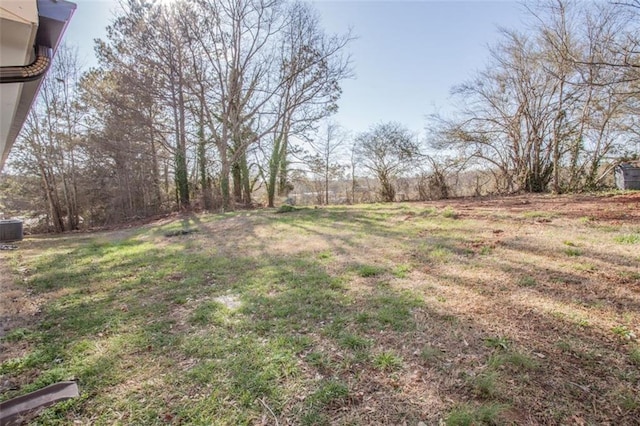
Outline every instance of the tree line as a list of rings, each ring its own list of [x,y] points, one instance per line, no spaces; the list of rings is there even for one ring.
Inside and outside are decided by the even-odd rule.
[[[469,161],[469,165],[492,171],[491,185],[499,192],[568,192],[599,189],[615,164],[612,159],[631,155],[634,141],[638,135],[638,103],[640,91],[639,30],[638,24],[640,1],[587,3],[576,1],[552,0],[526,5],[531,22],[528,31],[501,29],[502,38],[490,51],[490,64],[471,80],[454,88],[453,95],[462,100],[462,105],[453,117],[433,117],[431,122],[435,137],[434,146],[450,149]]]
[[[284,0],[183,0],[167,4],[144,0],[125,0],[108,28],[106,39],[95,41],[98,66],[83,73],[73,48],[61,48],[9,160],[9,170],[1,181],[4,209],[40,212],[45,228],[56,232],[115,223],[177,210],[199,209],[223,211],[263,203],[272,207],[296,188],[306,188],[319,204],[373,200],[392,201],[401,198],[428,199],[463,194],[593,190],[603,186],[616,158],[629,156],[638,132],[639,68],[638,0],[621,3],[591,3],[556,0],[525,4],[529,25],[523,30],[501,29],[501,40],[491,48],[488,67],[451,91],[459,102],[453,113],[428,117],[425,136],[420,139],[399,122],[377,123],[364,133],[352,135],[331,120],[341,94],[340,82],[354,75],[348,49],[353,34],[327,34],[311,4]],[[337,181],[344,187],[344,198],[330,194]],[[373,196],[358,198],[365,185]]]

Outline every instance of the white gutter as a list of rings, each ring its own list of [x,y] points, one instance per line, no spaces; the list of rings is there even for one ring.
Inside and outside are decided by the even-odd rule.
[[[0,99],[0,169],[1,171],[10,150],[22,127],[35,98],[51,59],[60,42],[63,33],[76,7],[75,4],[62,0],[0,0],[0,84]]]

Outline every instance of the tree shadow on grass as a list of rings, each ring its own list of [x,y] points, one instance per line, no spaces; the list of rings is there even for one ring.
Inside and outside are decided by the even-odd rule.
[[[242,221],[234,219],[202,230],[203,235],[180,237],[159,248],[157,239],[99,243],[45,259],[35,269],[50,274],[35,275],[31,284],[48,292],[46,283],[55,283],[60,292],[46,308],[32,342],[31,360],[20,370],[8,370],[9,377],[22,379],[21,385],[39,374],[41,384],[73,375],[90,397],[48,416],[52,424],[100,417],[106,422],[171,423],[253,423],[276,416],[282,424],[360,422],[396,424],[421,420],[436,425],[455,403],[482,404],[495,401],[511,406],[512,412],[533,412],[532,420],[550,422],[568,420],[570,414],[598,420],[613,418],[623,423],[632,413],[617,413],[610,394],[597,401],[601,414],[593,414],[591,400],[561,384],[571,367],[580,386],[606,387],[606,379],[588,380],[593,375],[621,376],[629,371],[629,363],[617,362],[606,368],[575,343],[573,351],[553,346],[561,336],[590,348],[600,348],[606,360],[618,354],[602,336],[581,331],[564,319],[532,311],[499,298],[488,303],[486,294],[465,293],[495,307],[499,314],[476,316],[448,310],[446,302],[428,302],[426,286],[401,290],[392,284],[381,285],[378,277],[359,277],[369,284],[364,292],[352,289],[350,279],[306,251],[290,254],[275,251],[255,231],[255,225],[283,222],[275,218]],[[347,211],[334,214],[349,235],[332,234],[330,213],[306,213],[286,224],[314,233],[336,247],[355,242],[357,233],[368,232],[391,244],[398,238],[411,237],[402,250],[412,251],[423,241],[431,279],[443,281],[450,288],[492,287],[490,282],[469,284],[455,274],[437,276],[442,260],[428,256],[435,245],[447,248],[461,269],[470,266],[478,257],[462,248],[468,239],[439,232],[428,238],[386,225],[384,217],[348,222]],[[495,320],[507,321],[519,332],[510,337],[513,351],[544,353],[538,369],[528,370],[509,364],[496,372],[511,388],[489,399],[476,391],[473,378],[488,370],[495,351],[484,342],[503,326]],[[234,252],[239,243],[223,238],[216,242],[225,250],[197,250],[201,237],[214,238],[224,226],[245,227],[258,246],[257,256]],[[228,307],[218,300],[222,296],[240,300],[240,307]],[[548,343],[517,338],[521,333],[539,337],[547,335]],[[525,266],[510,262],[512,277],[525,273]],[[79,270],[64,270],[65,259],[77,262]],[[2,399],[23,392],[19,389],[2,395]],[[572,411],[553,415],[567,405]],[[545,394],[550,382],[558,389]],[[321,221],[326,232],[312,225]],[[384,259],[371,258],[372,265]]]

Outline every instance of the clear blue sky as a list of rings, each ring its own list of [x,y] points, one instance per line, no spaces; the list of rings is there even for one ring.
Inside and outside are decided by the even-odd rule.
[[[358,38],[350,47],[356,78],[343,82],[343,92],[336,120],[347,129],[356,132],[363,131],[373,124],[392,120],[401,122],[415,132],[422,132],[426,115],[438,111],[445,112],[451,108],[450,89],[471,77],[475,71],[484,67],[488,59],[488,45],[498,40],[497,26],[516,28],[523,26],[522,6],[515,1],[486,1],[478,0],[456,1],[336,1],[319,0],[314,2],[321,15],[325,28],[330,32],[344,32],[350,27]],[[81,58],[87,66],[94,65],[93,52],[93,39],[105,37],[105,28],[111,20],[117,4],[116,0],[76,0],[78,8],[66,34],[66,43],[78,46]]]

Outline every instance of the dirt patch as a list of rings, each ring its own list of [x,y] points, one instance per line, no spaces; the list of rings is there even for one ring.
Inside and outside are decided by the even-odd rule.
[[[500,211],[511,213],[524,213],[536,211],[547,212],[571,218],[582,218],[594,220],[615,221],[626,223],[637,223],[640,219],[640,192],[634,193],[607,196],[595,195],[564,195],[560,196],[531,194],[506,197],[495,197],[461,198],[436,201],[431,203],[441,207],[450,206],[469,216],[485,216],[489,213]]]
[[[8,265],[7,255],[0,251],[0,293],[2,296],[0,299],[0,337],[4,336],[10,331],[19,328],[27,326],[35,321],[37,315],[40,311],[41,300],[40,300],[23,287],[16,285],[13,276]],[[0,355],[0,359],[5,358]]]

